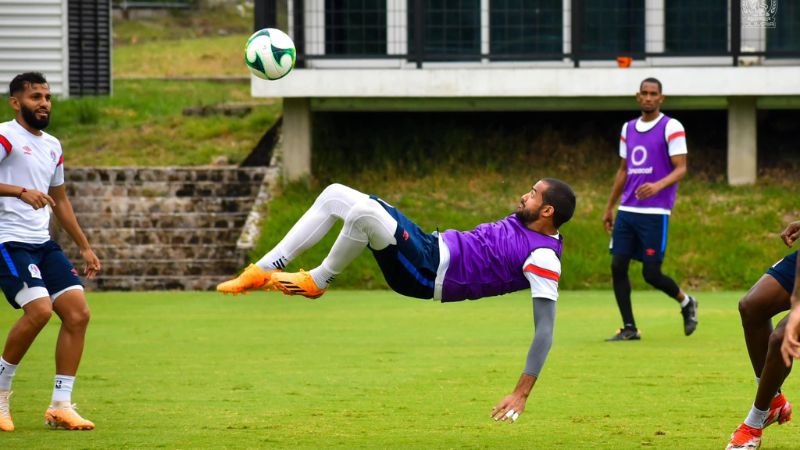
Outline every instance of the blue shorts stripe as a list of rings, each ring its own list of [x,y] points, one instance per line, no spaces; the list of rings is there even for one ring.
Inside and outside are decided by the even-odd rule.
[[[429,280],[422,276],[417,269],[402,253],[398,252],[397,255],[400,262],[419,283],[429,288],[433,288],[435,283],[431,280]]]
[[[2,253],[3,258],[11,273],[14,277],[19,278],[19,275],[9,253],[8,252],[4,244],[0,244],[0,253]]]
[[[668,215],[664,214],[666,215],[663,215],[663,228],[662,241],[662,245],[660,250],[662,254],[665,252],[666,247],[667,243],[668,229]]]

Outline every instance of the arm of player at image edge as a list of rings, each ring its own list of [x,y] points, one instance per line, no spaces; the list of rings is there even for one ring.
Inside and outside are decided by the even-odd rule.
[[[781,238],[787,247],[791,247],[794,243],[800,236],[800,221],[796,221],[789,224],[781,234]]]
[[[63,184],[56,186],[51,186],[48,193],[55,201],[55,206],[52,207],[54,214],[63,228],[70,236],[79,248],[85,263],[84,270],[84,275],[89,279],[93,279],[101,267],[100,261],[92,249],[78,222],[73,209],[67,197],[65,186]]]
[[[556,301],[546,298],[533,298],[534,324],[535,328],[534,337],[528,353],[525,368],[513,392],[504,398],[493,408],[491,417],[497,421],[515,422],[525,409],[525,404],[540,373],[552,345],[556,310]]]
[[[784,336],[781,348],[782,357],[787,367],[791,367],[792,363],[792,359],[796,359],[800,358],[800,339],[797,337],[800,332],[800,250],[797,255],[797,261],[795,275],[795,283],[791,297],[791,307],[784,332]]]

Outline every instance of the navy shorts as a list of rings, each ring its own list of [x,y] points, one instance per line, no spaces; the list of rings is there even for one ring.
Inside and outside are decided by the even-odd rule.
[[[794,288],[796,271],[797,256],[797,252],[792,252],[769,268],[766,273],[776,279],[787,292],[791,294]]]
[[[406,296],[425,299],[433,298],[435,280],[439,262],[439,252],[438,233],[426,233],[395,208],[372,194],[370,198],[376,201],[397,221],[398,225],[394,235],[398,245],[390,245],[384,249],[378,250],[371,249],[376,260],[389,286],[395,291]]]
[[[16,242],[7,242],[0,244],[0,285],[7,300],[15,308],[19,310],[20,306],[15,300],[16,296],[25,286],[45,288],[50,295],[57,294],[70,286],[83,286],[77,272],[67,258],[58,244],[51,240],[41,244],[32,244]]]
[[[644,262],[663,262],[667,244],[668,225],[669,215],[661,214],[646,214],[623,211],[618,211],[614,225],[610,247],[610,251],[612,255],[626,256]]]

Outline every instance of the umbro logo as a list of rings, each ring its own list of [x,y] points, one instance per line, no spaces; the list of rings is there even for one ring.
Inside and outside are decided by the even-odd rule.
[[[24,154],[27,155],[31,155],[33,151],[32,150],[31,148],[27,146],[23,146],[22,149]]]

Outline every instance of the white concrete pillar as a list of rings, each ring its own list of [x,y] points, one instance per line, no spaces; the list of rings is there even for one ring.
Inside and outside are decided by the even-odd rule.
[[[282,172],[284,181],[292,181],[306,177],[311,174],[311,115],[309,98],[284,98],[283,103],[282,144]]]
[[[754,184],[756,180],[757,168],[757,130],[756,101],[755,97],[728,97],[728,149],[727,172],[729,184],[734,185]]]

